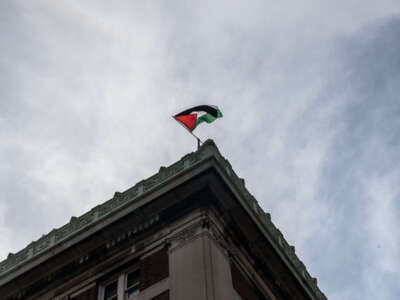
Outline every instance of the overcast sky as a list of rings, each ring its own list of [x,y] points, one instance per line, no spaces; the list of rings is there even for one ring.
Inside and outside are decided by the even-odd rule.
[[[280,229],[329,299],[400,299],[400,4],[398,0],[277,1],[175,1],[1,0],[0,8],[0,260],[24,247],[33,240],[112,197],[115,191],[122,191],[156,172],[161,165],[169,165],[195,149],[196,142],[170,116],[195,104],[213,104],[219,106],[225,116],[212,124],[201,125],[195,132],[203,139],[212,138],[265,210],[271,213],[273,222]]]

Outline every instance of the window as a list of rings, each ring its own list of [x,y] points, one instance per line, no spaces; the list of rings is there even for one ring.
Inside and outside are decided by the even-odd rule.
[[[105,286],[104,291],[104,300],[117,300],[118,286],[118,282],[117,280]]]
[[[128,270],[111,277],[100,286],[98,300],[133,300],[137,299],[140,292],[144,290],[169,276],[169,260],[168,253],[166,248],[162,248],[144,257],[136,264]]]
[[[130,299],[139,294],[139,282],[140,270],[138,269],[134,271],[127,274],[126,278],[125,293],[126,299]]]
[[[139,294],[140,291],[139,288],[140,269],[135,269],[135,270],[123,273],[118,276],[112,281],[105,284],[101,286],[100,293],[100,298],[98,299],[105,300],[126,300],[135,299],[135,296]]]

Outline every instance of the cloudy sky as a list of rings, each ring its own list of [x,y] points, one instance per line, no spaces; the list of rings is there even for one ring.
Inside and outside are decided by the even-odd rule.
[[[400,299],[400,4],[398,0],[274,1],[176,1],[2,0],[0,7],[0,260],[24,247],[30,242],[111,197],[115,191],[122,191],[156,172],[161,165],[168,165],[195,149],[195,141],[170,116],[194,104],[216,104],[223,110],[224,118],[195,130],[202,139],[213,138],[224,156],[229,159],[238,175],[246,179],[246,185],[285,235],[329,299]]]

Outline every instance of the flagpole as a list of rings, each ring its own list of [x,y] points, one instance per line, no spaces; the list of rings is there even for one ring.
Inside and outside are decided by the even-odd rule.
[[[203,141],[191,131],[189,129],[179,122],[178,122],[181,126],[187,130],[192,136],[196,138],[197,142],[197,151],[200,147],[202,143],[203,145]],[[171,117],[175,119],[174,116],[171,116]]]
[[[198,137],[194,134],[188,130],[190,133],[191,134],[197,139],[197,149],[199,149],[202,143],[203,143],[199,137]]]

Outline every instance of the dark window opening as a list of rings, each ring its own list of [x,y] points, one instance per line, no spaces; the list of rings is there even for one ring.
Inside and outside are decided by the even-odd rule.
[[[139,294],[140,290],[139,288],[140,278],[140,270],[138,269],[134,271],[127,274],[126,277],[125,296],[126,294],[127,299],[130,299],[135,296]]]
[[[104,291],[104,300],[117,300],[118,294],[118,282],[116,279],[115,281],[105,286]]]

